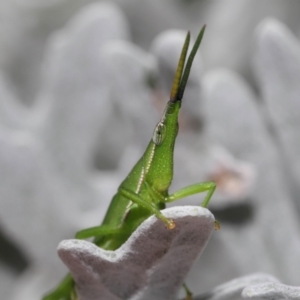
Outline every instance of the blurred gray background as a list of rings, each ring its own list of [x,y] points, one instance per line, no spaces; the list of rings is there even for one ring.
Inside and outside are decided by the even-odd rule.
[[[195,294],[203,293],[228,280],[255,272],[268,272],[290,286],[299,284],[300,242],[299,226],[300,214],[299,189],[300,177],[300,41],[300,2],[296,0],[128,0],[118,1],[40,0],[1,0],[0,5],[0,294],[6,299],[38,299],[67,271],[56,255],[56,247],[61,240],[73,237],[77,230],[100,223],[115,191],[145,148],[168,97],[181,45],[188,29],[195,38],[203,24],[207,24],[205,35],[193,67],[185,95],[175,156],[175,171],[172,191],[192,183],[207,180],[216,180],[218,188],[209,206],[222,226],[222,230],[214,234],[206,250],[190,273],[187,282]],[[202,196],[193,196],[172,205],[200,204]]]

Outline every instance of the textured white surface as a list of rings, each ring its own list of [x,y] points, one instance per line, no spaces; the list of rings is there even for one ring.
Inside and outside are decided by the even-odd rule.
[[[77,240],[66,240],[60,243],[57,253],[70,270],[77,285],[77,290],[81,300],[109,300],[113,299],[156,300],[171,300],[175,299],[179,289],[188,271],[205,247],[214,229],[214,217],[208,210],[200,207],[186,206],[168,208],[162,211],[165,216],[175,221],[176,227],[172,230],[168,230],[162,222],[153,216],[142,223],[125,244],[115,251],[104,251],[90,242]]]
[[[268,283],[263,283],[249,286],[244,289],[242,293],[242,295],[244,299],[267,300],[267,299],[272,300],[279,300],[283,299],[296,300],[300,299],[300,287],[298,287],[290,286],[279,283],[273,282],[275,283],[266,282]]]
[[[216,287],[205,295],[199,296],[193,300],[205,300],[203,299],[212,300],[236,300],[241,299],[241,295],[243,290],[254,285],[259,284],[278,283],[279,281],[274,277],[268,274],[258,273],[254,273],[256,274],[252,274],[234,279],[221,285]]]

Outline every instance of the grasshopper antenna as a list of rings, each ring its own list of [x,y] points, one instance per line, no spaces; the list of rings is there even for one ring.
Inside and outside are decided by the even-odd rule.
[[[180,101],[181,101],[190,73],[193,62],[194,59],[199,47],[203,37],[206,26],[205,24],[200,31],[198,35],[195,43],[187,61],[186,65],[184,69],[184,73],[181,69],[181,73],[183,72],[182,78],[181,75],[177,74],[179,67],[180,63],[181,64],[180,60],[182,59],[181,55],[180,58],[179,63],[177,69],[174,81],[173,89],[174,87],[176,78],[180,76],[181,78],[179,85],[178,87],[177,85],[177,91],[175,99],[173,102]],[[183,59],[185,60],[186,55],[186,51]],[[183,52],[185,45],[185,43],[182,50],[182,52]]]
[[[171,88],[170,101],[172,102],[176,102],[177,100],[177,96],[180,85],[182,75],[185,62],[189,44],[190,40],[190,32],[188,32],[181,52],[177,68],[174,79],[172,89]]]

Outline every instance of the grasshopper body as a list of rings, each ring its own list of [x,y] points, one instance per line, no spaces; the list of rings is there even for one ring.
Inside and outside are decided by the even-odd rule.
[[[194,57],[197,51],[203,36],[205,28],[205,25],[200,32],[184,68],[190,37],[188,32],[179,61],[170,97],[165,110],[161,119],[156,126],[152,138],[147,147],[143,155],[119,187],[117,192],[113,198],[101,226],[86,229],[77,233],[76,238],[85,238],[94,237],[94,243],[101,248],[108,250],[114,250],[120,247],[143,221],[153,214],[159,219],[163,221],[169,230],[175,227],[174,221],[164,217],[160,210],[164,208],[167,202],[171,202],[190,195],[202,192],[208,192],[202,204],[203,207],[206,207],[215,189],[215,183],[211,182],[197,183],[182,189],[172,194],[168,193],[173,177],[173,157],[175,142],[178,131],[178,117],[181,105],[181,101],[188,78]],[[43,300],[73,300],[77,299],[74,283],[71,275],[66,277],[56,290],[43,298]]]

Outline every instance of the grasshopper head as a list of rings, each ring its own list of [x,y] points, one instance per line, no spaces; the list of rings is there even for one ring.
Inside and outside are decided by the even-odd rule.
[[[173,160],[174,146],[178,131],[178,117],[182,99],[193,61],[203,36],[205,29],[204,25],[198,36],[191,52],[188,58],[186,65],[185,64],[186,57],[190,39],[190,33],[187,34],[180,57],[171,92],[170,99],[168,102],[162,117],[155,128],[146,161],[145,171],[147,179],[158,192],[162,193],[167,192],[169,187],[171,184],[173,176]]]

